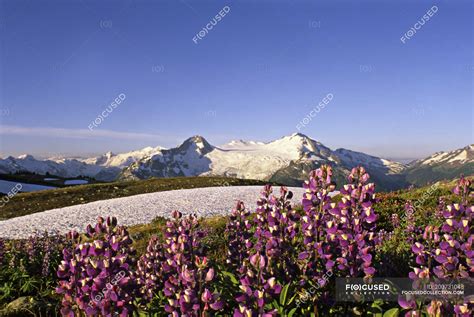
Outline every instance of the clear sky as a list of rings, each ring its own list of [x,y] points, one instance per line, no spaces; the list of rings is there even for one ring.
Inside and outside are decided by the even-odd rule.
[[[56,0],[0,0],[0,152],[2,156],[29,153],[40,155],[89,155],[108,151],[121,152],[149,146],[175,146],[189,136],[199,134],[215,145],[238,139],[269,141],[298,131],[296,126],[329,92],[335,97],[299,131],[334,149],[342,147],[391,158],[417,158],[442,150],[451,150],[473,143],[473,53],[473,1],[463,0],[431,1],[395,0],[391,1],[255,0],[228,1],[184,0]],[[88,125],[122,93],[127,97],[98,127],[90,131]],[[435,4],[439,10],[404,44],[400,38]],[[231,10],[196,44],[193,38],[226,5]]]

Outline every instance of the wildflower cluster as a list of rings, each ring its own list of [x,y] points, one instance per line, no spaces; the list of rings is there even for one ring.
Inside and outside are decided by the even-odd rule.
[[[297,239],[299,215],[292,207],[289,201],[292,197],[292,193],[282,186],[279,197],[272,195],[272,187],[267,184],[262,192],[261,198],[258,200],[255,220],[251,223],[247,220],[248,214],[242,209],[243,205],[238,205],[236,210],[227,229],[229,236],[233,237],[231,254],[239,255],[229,259],[231,267],[240,265],[238,269],[241,291],[237,296],[238,307],[234,311],[234,316],[265,315],[277,315],[277,310],[268,306],[281,291],[283,284],[288,283],[299,273],[294,248],[297,248]],[[242,222],[245,227],[243,240],[235,237],[234,227],[241,227]],[[250,242],[250,231],[254,232],[254,243]]]
[[[468,206],[468,197],[472,195],[471,182],[462,177],[453,192],[461,197],[461,202],[447,205],[443,202],[440,206],[445,206],[442,214],[444,221],[441,226],[426,226],[413,244],[411,249],[416,258],[416,265],[408,276],[415,281],[423,279],[433,278],[459,280],[470,278],[474,278],[474,226],[473,222],[474,212],[474,206]],[[471,316],[474,312],[474,306],[472,302],[457,302],[452,305],[448,303],[442,303],[432,300],[427,309],[444,315]],[[400,298],[399,302],[402,308],[407,309],[408,313],[417,314],[417,304],[414,299]]]
[[[115,217],[104,219],[100,217],[94,228],[89,224],[85,237],[87,241],[81,243],[81,238],[77,232],[71,232],[68,236],[73,243],[71,250],[63,249],[63,258],[57,272],[60,281],[56,291],[63,296],[61,313],[66,316],[73,316],[82,311],[88,316],[95,316],[99,315],[108,316],[112,315],[129,316],[134,310],[133,300],[137,292],[136,283],[132,276],[131,271],[135,265],[134,255],[135,251],[131,245],[132,241],[129,236],[128,231],[122,226],[117,226],[117,221]]]
[[[0,239],[0,303],[7,303],[20,297],[30,296],[43,303],[43,314],[53,313],[54,308],[57,304],[57,299],[51,296],[51,291],[57,283],[56,270],[61,258],[61,249],[68,246],[64,238],[57,235],[51,235],[44,233],[43,235],[34,237],[24,240],[8,240]],[[0,316],[2,312],[0,309]]]
[[[145,301],[149,301],[153,300],[154,296],[162,290],[164,277],[163,272],[163,264],[166,260],[163,247],[156,235],[153,235],[149,241],[145,254],[141,256],[137,263],[136,278],[140,293]]]
[[[252,225],[250,218],[250,211],[246,210],[243,202],[239,201],[236,207],[230,216],[230,220],[226,226],[226,237],[228,244],[228,250],[226,263],[229,265],[229,269],[234,273],[242,267],[244,259],[249,258],[249,252],[253,246],[252,239],[253,235],[251,231]]]
[[[173,216],[174,220],[167,222],[165,236],[164,255],[166,259],[162,264],[162,271],[164,283],[164,294],[168,301],[165,306],[165,311],[172,316],[205,316],[212,312],[221,310],[223,307],[223,303],[219,298],[219,293],[213,292],[212,283],[215,277],[215,270],[210,264],[203,251],[203,247],[200,241],[203,236],[203,232],[199,230],[197,218],[193,214],[184,219],[180,212],[174,211]]]
[[[0,265],[3,265],[4,258],[6,249],[5,242],[1,237],[0,240]]]
[[[334,217],[327,224],[328,241],[332,247],[332,253],[336,256],[335,260],[338,270],[344,272],[346,276],[354,277],[363,276],[373,276],[375,273],[375,269],[372,265],[373,254],[375,247],[375,233],[377,216],[372,206],[375,201],[375,187],[373,183],[367,183],[369,177],[364,168],[360,167],[353,169],[349,177],[351,183],[345,186],[341,189],[342,199],[335,207],[332,203],[328,213]]]
[[[355,168],[349,176],[350,183],[341,190],[342,198],[339,203],[333,203],[331,196],[335,194],[335,185],[332,181],[332,170],[330,166],[324,165],[311,173],[310,178],[304,185],[306,192],[302,200],[303,212],[297,212],[290,202],[292,194],[283,186],[278,197],[274,195],[271,186],[265,186],[261,197],[258,201],[254,221],[249,221],[249,213],[245,211],[242,204],[238,204],[227,227],[227,234],[230,239],[228,262],[239,276],[241,292],[236,297],[239,307],[235,309],[234,316],[257,316],[282,314],[282,305],[292,307],[289,302],[275,304],[277,295],[285,288],[297,287],[318,290],[307,306],[311,306],[318,297],[327,295],[327,273],[343,276],[372,276],[376,273],[371,261],[376,244],[375,225],[377,217],[371,205],[375,201],[373,184],[367,184],[368,175],[363,168]],[[239,237],[236,233],[237,227],[244,236]]]

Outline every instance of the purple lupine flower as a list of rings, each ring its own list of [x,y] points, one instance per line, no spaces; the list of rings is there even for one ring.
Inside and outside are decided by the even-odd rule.
[[[255,221],[255,253],[260,253],[266,256],[269,265],[268,269],[271,275],[276,275],[280,277],[282,283],[286,283],[290,281],[299,269],[296,260],[294,252],[294,246],[299,229],[298,222],[300,217],[296,211],[292,208],[290,201],[293,192],[289,192],[286,187],[281,187],[279,197],[272,195],[272,186],[266,185],[260,199],[258,200]]]
[[[426,226],[422,235],[417,236],[412,247],[412,251],[416,257],[416,265],[408,276],[415,281],[421,279],[433,277],[440,278],[458,279],[474,277],[474,253],[473,249],[474,235],[474,226],[472,221],[474,213],[474,206],[467,207],[467,198],[471,196],[472,192],[469,181],[462,177],[453,192],[461,196],[461,204],[456,203],[448,205],[444,202],[437,207],[444,207],[438,213],[443,216],[444,220],[441,226]],[[442,315],[470,316],[474,313],[474,308],[472,304],[456,303],[452,306],[441,307],[437,302],[432,302],[428,308],[430,311],[437,312],[442,310]]]
[[[41,242],[39,238],[37,237],[32,237],[34,236],[27,238],[26,245],[26,250],[28,257],[28,262],[32,264],[37,260],[41,249]]]
[[[373,276],[375,273],[375,269],[372,265],[373,255],[377,241],[375,233],[377,216],[372,206],[375,201],[375,186],[371,183],[367,183],[369,176],[363,167],[358,167],[353,169],[349,177],[350,184],[346,185],[341,189],[342,199],[338,204],[334,204],[329,213],[333,216],[333,220],[326,223],[326,231],[328,235],[328,244],[335,258],[334,260],[336,268],[344,275],[353,277],[364,276]]]
[[[331,204],[331,198],[329,194],[334,191],[335,185],[332,181],[332,168],[328,165],[323,165],[318,169],[310,173],[310,179],[304,183],[303,187],[306,189],[302,202],[305,213],[301,219],[301,230],[303,237],[303,248],[299,254],[298,258],[303,274],[300,282],[301,286],[309,280],[319,280],[327,270],[331,270],[335,264],[330,248],[326,242],[336,233],[336,226],[333,218],[338,212]]]
[[[135,273],[136,279],[140,292],[145,300],[146,301],[151,301],[156,294],[163,289],[164,285],[163,283],[164,277],[163,270],[166,260],[164,253],[164,247],[160,242],[157,236],[153,235],[149,241],[145,254],[141,256],[137,264],[137,269]]]
[[[280,284],[277,282],[275,277],[269,275],[268,264],[268,259],[263,255],[256,253],[245,260],[241,270],[243,273],[240,282],[241,293],[237,295],[236,300],[239,306],[234,309],[233,317],[256,316],[277,316],[277,311],[273,309],[267,309],[266,305],[274,300],[275,297],[280,293],[282,288]]]
[[[244,203],[239,201],[236,206],[236,207],[230,216],[230,220],[226,226],[226,236],[228,244],[228,256],[226,262],[234,273],[241,267],[245,258],[248,258],[250,249],[252,248],[253,244],[251,240],[253,235],[251,231],[252,224],[250,218],[250,212],[245,209]]]
[[[222,310],[224,305],[217,292],[211,292],[212,285],[215,275],[214,269],[210,264],[203,251],[203,247],[200,240],[203,236],[203,232],[198,228],[199,224],[194,214],[184,218],[180,212],[175,211],[173,214],[173,220],[167,222],[165,236],[165,243],[164,256],[166,259],[162,264],[162,269],[161,274],[163,275],[164,285],[163,292],[169,302],[165,306],[165,311],[172,316],[203,316],[213,312]]]
[[[454,306],[454,312],[456,315],[456,317],[471,317],[473,312],[473,306],[472,304],[464,303],[463,304],[459,304]]]
[[[59,266],[57,274],[60,279],[56,292],[63,295],[61,313],[66,316],[73,316],[75,311],[81,311],[88,316],[95,316],[100,315],[109,316],[114,314],[122,316],[130,316],[135,310],[133,301],[137,293],[136,283],[131,273],[135,265],[135,251],[131,245],[132,241],[125,227],[118,226],[116,217],[104,219],[100,217],[95,227],[88,225],[86,236],[91,242],[81,242],[77,232],[72,232],[68,235],[73,241],[72,247],[63,249],[63,260]]]
[[[453,193],[460,196],[463,205],[467,205],[467,202],[469,197],[473,197],[473,194],[471,186],[472,185],[470,180],[466,179],[462,174],[461,177],[457,184],[453,190]]]
[[[45,233],[41,235],[22,240],[13,240],[9,241],[7,253],[4,252],[5,264],[8,267],[17,269],[31,276],[41,276],[45,282],[56,277],[51,276],[61,257],[61,249],[66,246],[64,237],[58,235],[54,236],[49,235]]]
[[[2,265],[3,264],[6,248],[4,239],[0,238],[0,265]]]
[[[391,221],[393,228],[397,228],[400,224],[400,222],[399,215],[397,214],[392,214],[391,217]]]
[[[286,187],[280,187],[280,197],[274,196],[272,187],[267,184],[262,192],[261,198],[257,202],[257,208],[253,226],[255,228],[254,243],[248,244],[250,248],[238,252],[246,255],[237,271],[239,277],[241,292],[235,297],[240,306],[234,310],[234,316],[272,316],[276,314],[275,310],[266,308],[267,304],[273,301],[280,292],[283,284],[290,282],[294,277],[299,275],[300,270],[297,261],[298,240],[299,228],[298,221],[300,216],[292,207],[290,201],[292,194]],[[245,247],[241,242],[240,247]]]
[[[405,215],[406,227],[405,231],[407,235],[409,242],[412,243],[413,241],[413,236],[412,236],[415,231],[415,211],[411,201],[407,201],[405,205]]]
[[[436,218],[440,218],[439,219],[443,218],[443,212],[446,208],[446,201],[445,197],[440,197],[439,199],[437,208],[435,214]]]

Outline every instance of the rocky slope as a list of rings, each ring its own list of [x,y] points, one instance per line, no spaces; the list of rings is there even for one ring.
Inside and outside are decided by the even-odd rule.
[[[408,167],[403,171],[408,182],[417,185],[423,185],[428,183],[446,179],[451,179],[457,177],[462,174],[467,175],[474,175],[474,143],[463,148],[452,151],[442,152],[438,152],[425,159],[417,160],[408,164]]]

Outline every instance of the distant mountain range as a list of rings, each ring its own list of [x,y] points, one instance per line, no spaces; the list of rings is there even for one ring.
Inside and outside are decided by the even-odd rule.
[[[110,152],[100,156],[86,159],[58,158],[39,160],[30,155],[0,159],[0,174],[7,174],[19,172],[28,172],[66,177],[88,176],[103,181],[138,179],[146,179],[152,177],[201,176],[210,175],[274,181],[291,185],[300,185],[307,177],[307,173],[323,164],[329,164],[333,166],[336,182],[344,182],[352,167],[363,165],[368,171],[380,190],[392,190],[405,187],[411,184],[422,185],[438,180],[455,178],[461,174],[470,175],[474,174],[474,144],[454,151],[436,153],[425,159],[417,160],[405,165],[401,163],[345,149],[332,150],[320,143],[302,134],[294,134],[268,143],[238,140],[219,146],[213,146],[200,136],[193,136],[176,148],[149,147],[128,153],[114,154]]]
[[[411,162],[404,171],[407,182],[417,185],[423,185],[429,182],[433,182],[441,180],[459,177],[460,174],[470,175],[474,175],[474,143],[463,148],[448,152],[438,152],[427,158]]]

